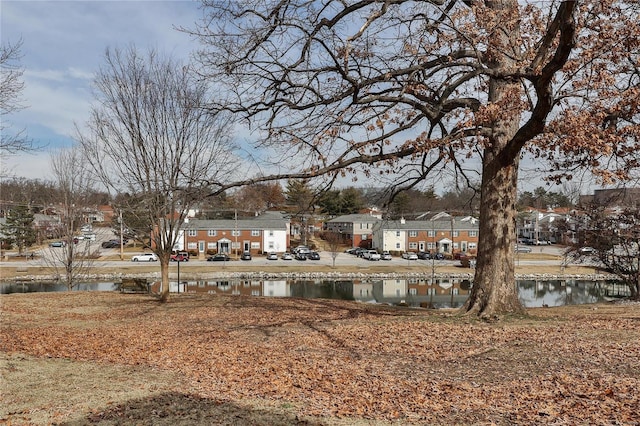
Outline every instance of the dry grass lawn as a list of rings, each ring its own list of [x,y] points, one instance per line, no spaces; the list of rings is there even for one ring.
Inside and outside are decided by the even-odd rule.
[[[0,295],[0,363],[1,380],[0,423],[15,425],[32,424],[95,425],[340,425],[563,424],[640,424],[640,304],[603,304],[529,310],[525,317],[505,317],[489,324],[451,312],[368,305],[345,301],[308,300],[205,295],[175,295],[164,305],[147,295],[77,292]]]

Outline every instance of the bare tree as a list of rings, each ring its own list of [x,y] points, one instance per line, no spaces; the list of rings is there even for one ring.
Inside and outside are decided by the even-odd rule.
[[[588,167],[604,182],[628,178],[638,163],[638,113],[640,8],[636,2],[606,0],[523,2],[516,0],[344,1],[302,2],[294,0],[252,1],[202,0],[207,19],[193,33],[200,37],[202,73],[225,85],[231,95],[210,107],[232,111],[265,133],[256,146],[274,151],[272,159],[288,169],[265,178],[299,179],[322,175],[332,180],[350,172],[371,176],[389,176],[396,191],[416,187],[429,178],[440,179],[445,168],[461,183],[481,181],[479,249],[472,292],[463,310],[482,316],[524,311],[517,294],[514,276],[514,253],[518,172],[521,156],[527,153],[548,161],[552,179],[570,178],[578,167]]]
[[[337,257],[340,252],[340,248],[344,245],[344,239],[341,233],[333,231],[326,231],[322,233],[321,237],[327,242],[330,255],[332,259],[332,267],[335,268],[335,262]]]
[[[92,193],[92,182],[89,171],[84,164],[82,155],[78,148],[74,147],[60,151],[52,155],[51,162],[52,170],[59,198],[56,207],[60,220],[60,224],[57,230],[57,238],[64,244],[60,247],[50,247],[43,255],[43,261],[49,266],[54,268],[66,284],[69,291],[79,284],[79,279],[86,278],[92,265],[92,241],[77,235],[78,230],[84,223],[83,218],[88,199]]]
[[[22,78],[24,70],[20,67],[18,62],[21,57],[20,51],[22,44],[21,40],[13,44],[7,43],[0,46],[0,156],[4,156],[18,152],[25,151],[29,151],[34,148],[32,142],[24,134],[24,129],[11,133],[7,116],[20,110],[24,107],[21,101],[21,96],[24,88],[24,84]]]
[[[105,65],[99,72],[95,81],[97,105],[92,110],[86,131],[78,131],[78,138],[91,165],[104,185],[118,193],[131,195],[120,200],[131,200],[133,205],[121,207],[138,216],[135,221],[148,227],[145,231],[151,238],[152,249],[159,256],[162,278],[162,300],[167,300],[169,292],[169,262],[171,252],[179,238],[179,230],[193,204],[212,190],[207,181],[225,181],[234,169],[235,163],[231,154],[229,121],[221,114],[214,114],[201,109],[209,94],[207,85],[193,76],[189,67],[169,58],[162,58],[153,50],[142,56],[133,46],[127,50],[106,50]]]
[[[640,300],[640,207],[627,207],[618,211],[613,211],[605,206],[597,204],[589,204],[582,212],[580,217],[577,212],[573,220],[582,222],[583,228],[575,244],[571,247],[569,253],[575,257],[586,257],[596,259],[604,270],[617,276],[630,289],[630,298],[634,300]]]

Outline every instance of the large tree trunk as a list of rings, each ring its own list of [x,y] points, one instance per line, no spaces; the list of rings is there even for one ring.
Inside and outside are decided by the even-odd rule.
[[[472,292],[463,309],[468,312],[485,317],[490,317],[497,313],[523,313],[524,309],[519,299],[515,280],[514,249],[516,234],[516,215],[518,156],[507,164],[503,164],[495,158],[490,161],[485,161],[486,165],[483,169],[478,254]],[[485,155],[493,155],[486,151]]]
[[[514,145],[514,138],[520,127],[521,109],[518,103],[522,95],[522,89],[518,81],[500,78],[498,71],[489,81],[488,99],[491,106],[482,126],[487,129],[484,151],[480,206],[478,254],[472,292],[463,309],[468,312],[488,318],[499,313],[521,313],[525,310],[519,300],[515,281],[514,248],[516,237],[516,218],[517,184],[520,148]],[[498,0],[486,5],[495,11],[494,19],[501,25],[491,25],[490,19],[487,28],[494,31],[487,51],[488,65],[497,71],[515,69],[518,65],[516,60],[520,38],[517,16],[517,0]]]

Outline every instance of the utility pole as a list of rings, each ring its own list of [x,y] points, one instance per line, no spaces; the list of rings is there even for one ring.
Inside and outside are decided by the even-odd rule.
[[[119,212],[120,232],[120,261],[124,260],[124,251],[123,253],[124,243],[123,232],[124,228],[123,226],[122,209],[120,209]]]

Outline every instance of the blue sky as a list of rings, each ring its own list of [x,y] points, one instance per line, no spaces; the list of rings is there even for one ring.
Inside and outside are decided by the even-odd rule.
[[[75,122],[81,126],[86,122],[92,97],[91,84],[93,76],[103,62],[105,48],[124,47],[134,43],[138,49],[154,48],[175,57],[187,59],[190,53],[198,47],[198,42],[174,27],[192,28],[201,15],[200,2],[192,0],[168,0],[164,1],[140,0],[90,0],[62,1],[0,0],[0,41],[4,44],[23,40],[21,65],[25,68],[23,102],[27,108],[9,117],[14,129],[24,129],[33,142],[46,147],[34,154],[24,154],[4,159],[0,175],[8,174],[29,178],[51,178],[50,165],[50,154],[54,149],[71,145]],[[538,173],[527,173],[521,170],[521,189],[531,190],[545,184],[537,179]],[[355,184],[347,181],[344,186]],[[364,185],[363,180],[356,185]]]
[[[10,171],[13,175],[31,178],[50,178],[50,152],[62,146],[71,146],[75,123],[81,125],[86,121],[92,97],[91,84],[93,76],[100,66],[106,47],[125,47],[133,43],[140,49],[154,48],[179,58],[186,58],[198,45],[189,36],[174,29],[178,26],[193,27],[200,16],[199,2],[188,0],[151,1],[147,0],[60,1],[0,0],[0,40],[3,44],[23,41],[21,64],[24,68],[24,79],[23,103],[27,108],[9,117],[13,129],[25,129],[28,135],[35,143],[47,146],[44,150],[34,154],[11,157],[2,163],[3,172]]]

